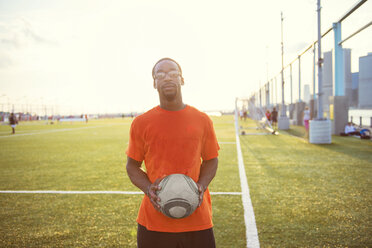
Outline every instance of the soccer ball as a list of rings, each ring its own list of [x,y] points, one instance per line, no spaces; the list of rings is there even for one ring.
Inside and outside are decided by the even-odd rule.
[[[156,192],[161,201],[158,203],[161,207],[161,212],[168,217],[177,219],[184,218],[190,215],[194,212],[198,205],[199,201],[199,193],[197,185],[191,178],[183,174],[172,174],[162,179],[163,180],[158,184],[162,188]]]

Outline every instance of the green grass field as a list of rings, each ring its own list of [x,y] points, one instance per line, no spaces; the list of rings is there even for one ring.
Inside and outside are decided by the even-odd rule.
[[[334,137],[331,145],[313,145],[300,138],[289,135],[301,136],[303,132],[299,126],[277,136],[269,135],[246,135],[240,137],[249,187],[253,204],[261,247],[372,247],[372,227],[371,214],[372,142],[348,137]],[[47,125],[43,122],[21,123],[16,130],[17,134],[12,136],[9,126],[0,126],[0,190],[139,191],[130,182],[125,170],[126,157],[125,153],[131,119],[108,119],[104,120],[93,120],[88,123],[68,123]],[[142,195],[87,194],[2,194],[0,196],[0,247],[136,247],[136,216]],[[212,192],[241,192],[235,141],[234,121],[232,116],[213,117],[216,131],[221,148],[217,175],[210,186]],[[217,247],[246,247],[242,202],[240,195],[212,195],[215,230]],[[248,121],[239,124],[254,131],[254,122]]]

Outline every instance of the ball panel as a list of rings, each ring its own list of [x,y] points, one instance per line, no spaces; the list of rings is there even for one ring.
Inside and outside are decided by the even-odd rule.
[[[187,211],[186,209],[180,206],[176,206],[174,207],[169,209],[169,211],[170,215],[176,218],[183,218],[185,215]]]
[[[185,175],[183,175],[184,177],[184,179],[188,184],[191,190],[192,190],[197,194],[199,194],[199,192],[197,184],[189,177]]]
[[[168,176],[164,178],[163,178],[159,184],[160,187],[161,185],[161,189],[158,191],[158,195],[161,191],[164,191],[162,190],[166,187],[166,183],[167,184],[169,180],[169,176]]]
[[[162,209],[163,213],[172,218],[183,218],[188,216],[192,213],[191,209],[192,210],[191,206],[188,202],[183,199],[179,198],[175,198],[165,203]],[[182,208],[183,210],[183,214],[181,214],[181,211],[177,212],[174,216],[172,213],[176,212],[176,208]]]
[[[172,218],[184,218],[188,216],[194,212],[199,202],[199,192],[196,183],[189,177],[185,175],[181,174],[173,174],[164,178],[158,185],[162,187],[161,190],[157,191],[157,194],[161,200],[159,204],[161,207],[161,212],[165,215]]]

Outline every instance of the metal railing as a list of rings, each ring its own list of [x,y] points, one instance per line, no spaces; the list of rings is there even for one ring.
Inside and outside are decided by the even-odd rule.
[[[281,75],[282,71],[289,69],[290,93],[290,103],[293,104],[293,88],[294,84],[293,79],[293,66],[298,60],[298,99],[300,103],[302,101],[301,96],[301,86],[302,84],[301,79],[302,75],[301,70],[301,59],[306,53],[311,52],[313,53],[313,92],[313,99],[315,100],[317,95],[322,93],[315,94],[315,70],[317,64],[316,61],[316,45],[319,41],[313,41],[288,64],[284,66],[282,70],[281,70],[267,81],[257,92],[251,94],[251,98],[256,100],[256,104],[263,106],[269,107],[274,106],[274,101],[277,106],[281,101],[277,97],[278,93],[277,90],[282,87],[277,87],[277,81],[278,83],[277,77]],[[340,23],[348,17],[355,11],[365,3],[368,1],[366,0],[359,0],[341,17],[334,23]],[[338,47],[347,40],[348,40],[363,30],[372,25],[372,21],[369,22],[341,41],[337,42]],[[322,39],[327,35],[333,30],[336,31],[335,25],[331,25],[321,36]],[[319,62],[317,63],[322,63],[323,59],[318,57]]]

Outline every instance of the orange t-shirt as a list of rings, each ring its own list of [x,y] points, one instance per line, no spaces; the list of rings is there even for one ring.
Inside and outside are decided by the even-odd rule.
[[[129,157],[138,161],[144,161],[148,178],[152,183],[159,178],[168,175],[178,173],[187,175],[197,182],[199,178],[201,164],[202,160],[209,160],[218,157],[219,146],[216,137],[211,119],[205,114],[190,106],[186,105],[185,108],[179,111],[168,111],[163,109],[158,106],[139,116],[134,119],[131,126],[129,145],[126,152]],[[144,196],[138,213],[137,222],[152,231],[169,232],[182,232],[202,230],[213,227],[212,216],[211,200],[208,188],[204,194],[203,203],[194,213],[187,217],[182,219],[173,219],[166,216],[156,210],[151,203],[148,197]]]

